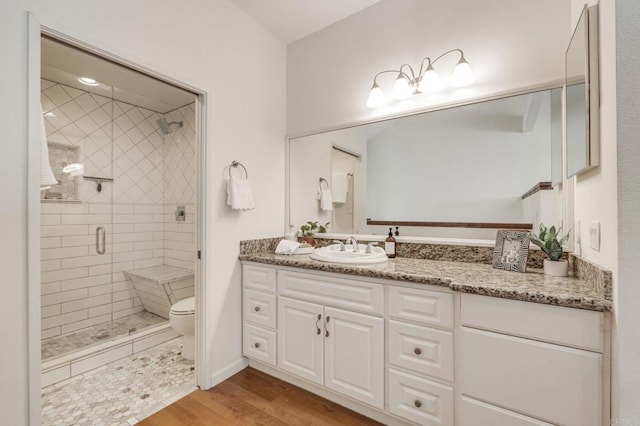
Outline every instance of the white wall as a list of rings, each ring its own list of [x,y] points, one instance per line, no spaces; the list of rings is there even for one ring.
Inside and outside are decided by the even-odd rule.
[[[620,410],[616,415],[620,418],[638,422],[640,418],[640,333],[640,288],[639,284],[640,266],[638,259],[640,252],[640,173],[638,166],[640,162],[640,145],[637,138],[640,132],[638,99],[640,98],[640,84],[637,79],[640,62],[637,54],[640,49],[640,6],[636,0],[617,0],[615,13],[616,17],[617,59],[617,132],[618,235],[618,268],[617,285],[614,289],[617,301],[618,337],[619,346],[617,360],[619,375],[619,402],[616,408]],[[609,72],[614,72],[616,64],[614,53],[609,53],[606,68]],[[615,134],[606,133],[606,142],[615,145]],[[605,17],[613,13],[609,4]],[[606,24],[611,25],[610,17]],[[612,30],[608,27],[606,35]]]
[[[412,0],[385,0],[288,46],[288,130],[290,134],[321,129],[343,123],[467,99],[562,79],[564,74],[564,52],[569,38],[570,0],[541,0],[532,2],[501,0],[468,1],[462,0],[434,1]],[[445,90],[436,96],[422,96],[379,111],[371,111],[365,104],[374,75],[381,70],[396,69],[404,62],[416,67],[425,56],[434,57],[453,48],[462,48],[478,79],[472,87],[459,90]],[[454,54],[437,63],[443,73],[451,71],[457,60]],[[381,84],[391,84],[394,77],[390,75],[380,80]]]
[[[206,368],[214,375],[241,360],[240,266],[237,260],[239,240],[282,235],[284,168],[285,99],[286,53],[285,46],[226,0],[195,0],[187,7],[168,0],[160,1],[119,2],[62,0],[56,2],[25,0],[2,3],[0,14],[0,38],[3,42],[3,63],[0,81],[0,125],[3,130],[2,151],[0,158],[0,266],[3,276],[0,296],[3,304],[0,337],[5,342],[11,342],[12,349],[0,351],[2,374],[0,385],[0,415],[6,424],[27,425],[27,271],[26,267],[27,73],[27,10],[35,11],[41,17],[59,23],[74,33],[86,35],[88,41],[132,59],[137,59],[165,73],[183,78],[210,91],[209,104],[207,146],[208,175],[206,181],[209,199],[207,225],[206,266],[210,273],[207,284],[207,329]],[[223,170],[233,159],[241,161],[249,170],[257,208],[248,212],[230,212],[225,205]]]
[[[618,326],[620,319],[620,286],[618,272],[618,206],[618,167],[616,105],[616,9],[615,0],[589,0],[589,4],[599,3],[600,102],[600,166],[571,180],[574,185],[574,219],[580,221],[580,246],[575,250],[587,259],[612,271],[613,275],[614,314],[613,329],[612,368],[612,417],[616,418],[621,415],[620,408],[621,395],[620,379],[630,374],[621,370],[621,337],[618,332]],[[590,248],[589,237],[589,225],[593,220],[601,223],[601,239],[600,252]],[[584,5],[585,0],[572,0],[571,27],[573,31]]]

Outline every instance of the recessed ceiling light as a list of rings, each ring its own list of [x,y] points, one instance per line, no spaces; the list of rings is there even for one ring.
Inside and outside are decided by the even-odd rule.
[[[95,80],[91,78],[85,77],[81,77],[77,80],[81,83],[85,85],[92,86],[98,86],[100,83]]]

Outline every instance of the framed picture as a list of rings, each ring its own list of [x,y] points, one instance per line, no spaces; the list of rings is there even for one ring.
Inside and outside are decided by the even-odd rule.
[[[518,231],[498,230],[493,255],[493,268],[519,272],[525,272],[526,268],[530,241],[528,232],[524,231]]]

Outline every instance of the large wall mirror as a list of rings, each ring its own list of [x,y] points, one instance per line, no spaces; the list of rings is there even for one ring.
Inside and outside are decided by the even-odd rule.
[[[590,8],[585,6],[580,17],[566,52],[566,90],[565,94],[566,116],[566,162],[567,178],[576,175],[595,167],[599,164],[599,108],[597,28],[597,5]]]
[[[531,229],[541,223],[561,223],[562,138],[562,89],[554,88],[433,111],[297,138],[289,139],[289,223],[296,228],[308,221],[331,222],[330,232],[338,234],[385,234],[390,226],[400,226],[402,236],[494,239],[496,229]],[[319,190],[330,188],[332,199],[331,208],[318,200]]]

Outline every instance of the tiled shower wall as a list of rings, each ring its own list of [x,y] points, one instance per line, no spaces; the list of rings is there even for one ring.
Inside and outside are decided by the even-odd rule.
[[[171,241],[180,240],[178,254],[167,258],[169,264],[176,264],[174,258],[178,256],[185,266],[189,264],[186,250],[191,249],[191,267],[193,267],[193,216],[186,218],[192,223],[179,231],[171,227],[175,220],[165,214],[164,196],[165,168],[183,164],[164,161],[165,142],[170,146],[173,142],[164,140],[156,122],[161,114],[62,85],[42,80],[42,99],[48,141],[79,148],[79,160],[85,164],[85,176],[113,177],[114,183],[103,183],[102,192],[98,192],[94,182],[78,179],[79,202],[42,202],[42,338],[51,337],[110,320],[141,312],[143,308],[130,281],[124,276],[123,271],[157,265],[165,263],[165,226]],[[107,232],[106,255],[97,255],[95,247],[95,234],[97,226],[103,226]],[[195,165],[195,149],[191,162]],[[189,128],[193,131],[193,116]],[[190,193],[182,187],[182,193]]]
[[[164,239],[164,260],[165,264],[194,270],[195,236],[195,215],[197,180],[196,144],[195,135],[195,104],[191,104],[165,114],[167,122],[183,122],[183,127],[172,126],[174,132],[164,136],[164,200],[165,208]],[[175,211],[178,206],[186,206],[186,217],[184,222],[175,221]]]

